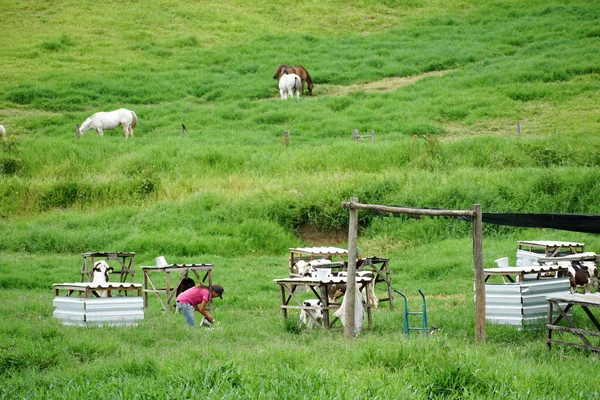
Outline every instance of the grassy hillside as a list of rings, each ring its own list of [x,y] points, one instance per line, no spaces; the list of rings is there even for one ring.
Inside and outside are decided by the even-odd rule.
[[[374,314],[375,327],[353,343],[342,343],[341,330],[302,332],[281,323],[278,289],[271,279],[287,275],[287,248],[303,245],[346,245],[348,212],[340,203],[356,196],[361,202],[426,207],[470,209],[477,202],[486,211],[600,213],[600,120],[597,113],[600,100],[600,6],[588,1],[392,1],[210,1],[52,2],[0,0],[3,17],[3,55],[0,59],[0,122],[9,133],[0,143],[0,316],[0,397],[87,398],[197,398],[598,398],[598,390],[592,383],[599,371],[594,356],[568,349],[545,350],[542,329],[524,332],[490,325],[487,345],[475,346],[470,225],[459,220],[388,218],[361,212],[358,245],[363,254],[390,257],[394,286],[410,294],[411,305],[418,305],[417,288],[427,294],[431,325],[442,328],[441,335],[422,340],[401,335],[401,312],[385,308]],[[163,315],[154,301],[138,328],[81,329],[64,327],[52,318],[52,283],[78,281],[83,251],[136,251],[136,265],[146,265],[162,254],[171,262],[214,262],[216,279],[226,287],[225,301],[216,304],[219,327],[211,331],[186,331],[180,315]],[[516,239],[582,240],[589,251],[600,251],[600,240],[596,235],[484,225],[484,265],[508,254],[513,263]],[[121,129],[76,138],[74,127],[94,112],[122,107],[135,110],[140,119],[134,138],[125,140]],[[273,74],[281,63],[304,64],[315,82],[314,96],[281,102]],[[352,142],[352,130],[375,131],[375,142]],[[291,134],[289,147],[282,142],[285,129]]]

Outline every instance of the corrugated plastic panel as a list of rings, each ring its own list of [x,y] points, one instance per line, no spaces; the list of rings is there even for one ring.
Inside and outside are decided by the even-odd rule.
[[[534,240],[530,241],[526,240],[524,241],[518,241],[518,244],[537,246],[542,246],[542,247],[546,246],[553,247],[572,247],[570,246],[577,247],[584,246],[584,243],[574,242],[551,241],[539,240],[540,241]]]
[[[547,297],[552,295],[569,293],[570,284],[568,278],[549,278],[551,279],[529,280],[521,282],[506,284],[486,284],[485,288],[486,294],[486,319],[488,322],[523,326],[537,324],[544,320],[547,316],[548,305]]]
[[[55,308],[53,316],[61,320],[64,325],[92,325],[96,326],[103,325],[135,325],[139,321],[144,319],[143,302],[143,297],[139,296],[133,296],[131,297],[84,298],[60,297],[55,297],[53,304]]]
[[[348,251],[349,250],[335,247],[305,247],[303,248],[290,248],[290,251],[308,254],[320,255],[335,254],[340,255],[348,254]]]

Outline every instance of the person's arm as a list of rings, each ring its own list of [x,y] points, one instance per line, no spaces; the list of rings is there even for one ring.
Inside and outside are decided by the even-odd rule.
[[[197,306],[199,305],[194,305],[193,307],[206,318],[209,322],[213,323],[214,322],[214,318],[208,314],[208,313],[206,310],[206,306],[208,302],[205,300],[200,303],[200,307]]]

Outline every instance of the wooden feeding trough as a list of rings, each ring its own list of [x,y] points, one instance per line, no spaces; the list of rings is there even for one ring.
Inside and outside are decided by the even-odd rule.
[[[129,276],[131,282],[134,282],[135,262],[135,252],[88,252],[83,254],[83,259],[81,271],[81,282],[89,281],[93,281],[93,271],[94,263],[100,260],[105,260],[114,269],[111,275],[119,274],[119,282],[125,282]],[[117,269],[113,267],[117,265]]]
[[[320,259],[326,259],[331,261],[329,268],[346,271],[348,266],[348,250],[336,247],[300,247],[298,248],[290,248],[290,257],[289,262],[290,272],[290,276],[294,276],[297,274],[296,263],[301,260],[309,262]],[[356,266],[356,271],[372,271],[375,279],[375,286],[379,283],[385,283],[388,297],[377,299],[381,302],[388,301],[391,309],[393,309],[393,301],[391,279],[391,272],[389,266],[389,259],[377,257],[358,258]]]

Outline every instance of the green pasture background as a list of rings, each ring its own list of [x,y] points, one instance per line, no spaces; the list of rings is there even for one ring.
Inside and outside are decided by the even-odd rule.
[[[8,130],[0,145],[0,398],[177,398],[259,398],[564,399],[598,399],[596,355],[568,348],[545,349],[543,324],[530,331],[488,324],[486,344],[475,345],[471,223],[447,218],[390,217],[360,211],[358,245],[363,256],[389,257],[394,287],[408,294],[411,310],[420,308],[419,288],[426,293],[430,326],[442,329],[428,337],[402,335],[402,298],[373,312],[374,327],[352,342],[344,341],[341,326],[328,330],[299,331],[294,313],[285,325],[281,317],[279,291],[272,279],[287,276],[289,247],[320,245],[347,246],[348,210],[340,205],[353,196],[366,203],[469,210],[477,202],[485,212],[550,212],[600,214],[600,4],[588,1],[389,0],[385,1],[129,1],[0,1],[3,19],[0,65],[0,123]],[[162,254],[170,263],[214,263],[214,279],[225,287],[224,301],[216,300],[216,328],[188,330],[179,314],[161,312],[154,298],[138,327],[77,328],[64,326],[52,317],[53,283],[79,281],[82,253],[92,251],[136,252],[136,282],[142,282],[139,266],[152,264]],[[484,230],[484,265],[504,255],[514,264],[517,239],[582,241],[588,251],[600,251],[599,236],[565,231],[485,225]],[[124,107],[134,110],[140,119],[134,137],[126,140],[121,129],[75,137],[75,127],[93,113]],[[281,102],[273,74],[281,63],[305,66],[315,82],[314,95]],[[352,141],[353,128],[366,135],[375,130],[375,140]],[[289,147],[282,142],[285,130],[290,132]],[[585,314],[574,313],[578,323],[585,324]]]

